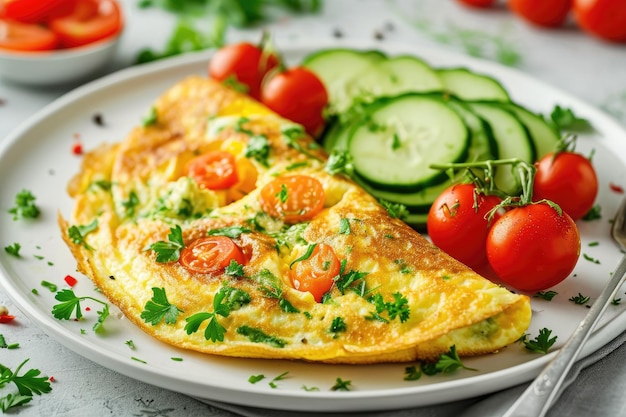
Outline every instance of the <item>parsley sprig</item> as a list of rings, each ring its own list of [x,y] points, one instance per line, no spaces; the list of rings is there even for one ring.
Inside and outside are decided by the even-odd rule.
[[[48,376],[41,376],[41,371],[37,369],[31,369],[27,371],[22,375],[19,374],[23,366],[30,360],[26,359],[17,367],[15,371],[11,371],[8,367],[0,364],[0,389],[11,382],[17,387],[19,394],[9,394],[0,398],[0,409],[3,413],[11,408],[23,405],[32,400],[34,394],[40,395],[44,393],[48,393],[52,390]]]
[[[148,248],[152,250],[157,254],[156,261],[162,263],[173,262],[179,260],[181,249],[184,248],[184,244],[181,227],[177,225],[174,227],[170,228],[170,232],[167,237],[169,241],[158,241],[150,245]]]
[[[165,288],[152,287],[153,296],[146,304],[143,311],[141,312],[140,317],[147,323],[154,325],[156,325],[165,319],[166,324],[175,324],[179,313],[183,313],[183,311],[175,305],[170,303],[167,298]]]
[[[528,340],[526,335],[523,336],[522,341],[527,349],[533,352],[543,353],[546,354],[552,346],[557,340],[557,336],[551,337],[551,330],[545,328],[541,328],[539,334],[536,338],[532,340]]]
[[[103,323],[109,315],[109,307],[108,303],[102,301],[92,297],[86,296],[78,297],[71,289],[65,289],[56,293],[55,298],[59,303],[53,306],[52,313],[56,319],[71,320],[73,313],[78,321],[83,317],[80,303],[86,300],[90,300],[98,303],[104,306],[102,310],[97,311],[98,317],[98,321],[94,324],[93,329],[96,332],[101,332],[104,330]]]
[[[386,323],[398,317],[403,324],[410,316],[410,310],[408,301],[401,293],[397,292],[393,294],[393,301],[385,301],[381,293],[377,293],[373,295],[368,299],[376,306],[376,311],[371,313],[367,318],[369,319],[381,321]],[[389,319],[388,319],[381,315],[386,312]]]
[[[98,228],[98,220],[94,219],[91,223],[84,225],[73,225],[68,228],[68,236],[73,243],[80,245],[89,250],[93,250],[93,248],[86,242],[85,237],[90,233],[94,231]]]

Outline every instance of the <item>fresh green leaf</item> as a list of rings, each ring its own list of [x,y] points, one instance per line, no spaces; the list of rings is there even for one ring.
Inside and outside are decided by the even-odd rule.
[[[250,137],[244,155],[249,158],[253,158],[265,167],[269,167],[269,163],[268,160],[271,148],[268,140],[266,136],[262,135],[255,135]]]
[[[324,168],[326,172],[332,175],[341,174],[351,177],[354,173],[353,158],[347,151],[343,150],[333,150],[329,156]]]
[[[60,291],[55,295],[55,299],[61,302],[53,306],[52,313],[56,319],[71,320],[73,313],[78,321],[83,317],[80,302],[86,300],[90,300],[103,305],[103,310],[97,311],[98,317],[98,322],[94,325],[93,330],[97,332],[103,331],[103,325],[105,320],[109,315],[109,308],[107,303],[89,296],[77,297],[73,291],[69,289],[65,289]]]
[[[462,362],[457,353],[455,345],[453,345],[448,352],[441,355],[436,363],[430,363],[422,364],[421,370],[427,375],[433,375],[439,373],[451,373],[455,371],[460,368],[471,370],[476,370],[471,368],[466,367]]]
[[[551,301],[558,293],[554,291],[539,291],[533,296],[536,298],[540,298],[549,301]]]
[[[41,371],[37,369],[31,369],[27,371],[22,375],[19,375],[21,368],[27,363],[29,359],[25,359],[13,372],[8,368],[0,364],[0,388],[9,383],[15,384],[18,390],[20,395],[32,397],[33,394],[41,395],[41,394],[50,392],[52,388],[51,388],[48,376],[41,376]]]
[[[251,341],[255,343],[265,343],[271,346],[278,348],[282,348],[288,343],[284,340],[267,334],[260,329],[251,327],[246,325],[244,325],[237,328],[237,333],[242,335],[246,337]]]
[[[339,229],[339,234],[345,234],[347,235],[351,233],[351,229],[349,219],[345,218],[341,218],[340,220]]]
[[[405,368],[405,373],[404,380],[407,381],[411,381],[418,380],[421,378],[422,374],[421,370],[419,367],[415,366],[410,366]]]
[[[184,244],[181,227],[178,224],[174,227],[170,228],[170,232],[168,235],[168,241],[159,241],[150,245],[148,249],[152,249],[157,254],[156,261],[162,263],[178,261],[180,255],[181,249],[184,248]]]
[[[16,242],[11,245],[9,245],[4,248],[7,253],[13,256],[20,258],[21,256],[19,252],[21,248],[21,245]]]
[[[550,338],[551,334],[551,329],[543,328],[539,330],[539,335],[535,339],[531,340],[527,340],[524,338],[523,342],[526,348],[531,351],[546,354],[549,350],[552,345],[556,342],[557,336]]]
[[[24,395],[14,394],[9,394],[3,397],[0,397],[0,409],[4,414],[11,408],[23,405],[31,401],[33,397]]]
[[[256,375],[251,375],[248,379],[248,381],[252,384],[254,384],[264,379],[266,375],[260,374]]]
[[[134,217],[136,213],[135,212],[136,207],[140,204],[139,198],[134,190],[132,190],[129,194],[128,199],[123,201],[121,203],[125,210],[125,215],[130,218]]]
[[[294,264],[298,262],[301,262],[310,258],[314,251],[317,245],[318,244],[314,243],[309,245],[308,246],[306,252],[301,256],[294,260],[289,264],[289,268],[291,269]]]
[[[244,268],[243,270],[243,265],[239,264],[235,259],[231,259],[230,263],[226,266],[224,273],[227,275],[235,277],[244,277],[245,275]]]
[[[149,111],[147,115],[143,117],[142,121],[142,125],[145,127],[156,125],[158,121],[158,114],[156,106],[152,106]]]
[[[146,304],[143,311],[141,312],[140,316],[145,322],[153,325],[153,326],[158,324],[164,319],[166,324],[176,324],[178,314],[184,311],[170,303],[167,298],[165,288],[152,287],[153,296]]]
[[[571,301],[578,305],[582,305],[586,304],[590,301],[590,297],[589,296],[585,296],[580,293],[577,294],[579,295],[569,298],[569,301]]]
[[[550,118],[559,130],[566,131],[587,132],[593,130],[591,123],[587,119],[581,118],[574,114],[573,110],[556,105],[550,114]]]
[[[98,229],[98,220],[94,219],[91,223],[84,225],[73,225],[68,228],[68,236],[73,243],[84,247],[89,250],[93,250],[93,248],[85,241],[85,237],[90,233]]]
[[[241,234],[246,233],[250,233],[253,231],[245,227],[234,225],[236,226],[231,226],[214,229],[209,230],[207,234],[210,236],[224,236],[228,237],[232,239],[238,238]]]
[[[349,380],[342,380],[341,378],[337,377],[336,379],[336,383],[331,387],[331,391],[350,391],[351,383],[353,383]]]

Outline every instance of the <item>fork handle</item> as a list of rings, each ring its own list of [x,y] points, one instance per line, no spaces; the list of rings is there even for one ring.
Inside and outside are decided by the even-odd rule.
[[[503,417],[544,417],[556,397],[563,382],[585,343],[600,317],[614,297],[624,280],[626,273],[626,255],[624,255],[613,273],[612,277],[590,309],[588,313],[559,352],[510,408],[506,412]]]

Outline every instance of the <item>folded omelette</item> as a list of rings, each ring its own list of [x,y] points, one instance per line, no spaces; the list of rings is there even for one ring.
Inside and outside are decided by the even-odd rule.
[[[380,203],[345,176],[327,172],[327,155],[295,124],[276,115],[261,104],[207,78],[193,76],[179,82],[157,99],[144,120],[120,143],[105,144],[85,155],[81,170],[71,181],[67,190],[76,203],[69,219],[58,216],[63,237],[78,263],[78,270],[91,278],[104,295],[143,331],[166,343],[186,349],[218,355],[356,364],[433,360],[454,346],[460,356],[495,352],[522,337],[531,319],[530,300],[487,280],[435,247],[424,237],[391,214]],[[340,264],[330,289],[319,299],[292,278],[299,264],[310,257],[316,246],[331,248]],[[314,213],[278,211],[264,203],[264,187],[280,183],[274,196],[286,204],[286,185],[298,175],[322,186],[322,197],[308,203],[319,207]],[[217,151],[233,159],[237,174],[230,183],[214,186],[200,182],[189,171],[190,162]],[[218,235],[240,253],[228,265],[212,267],[210,258],[197,251],[203,238]],[[191,253],[211,268],[204,270],[182,261]]]

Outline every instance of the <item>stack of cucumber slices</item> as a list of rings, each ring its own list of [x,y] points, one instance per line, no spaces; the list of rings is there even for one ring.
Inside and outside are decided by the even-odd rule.
[[[512,158],[517,158],[531,163],[553,150],[560,136],[558,130],[540,115],[512,101],[506,89],[492,77],[463,68],[435,68],[421,59],[406,55],[391,57],[379,51],[336,48],[318,51],[307,56],[302,64],[317,74],[326,85],[329,95],[329,126],[322,138],[324,148],[329,152],[347,152],[351,157],[354,168],[354,179],[377,198],[405,205],[410,214],[406,222],[423,227],[432,202],[452,183],[445,172],[429,168],[430,164],[440,164]],[[518,193],[520,185],[508,166],[503,166],[496,171],[495,180],[498,188],[512,195]]]

